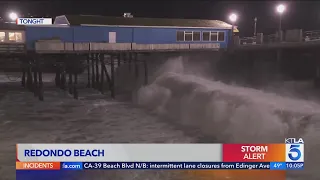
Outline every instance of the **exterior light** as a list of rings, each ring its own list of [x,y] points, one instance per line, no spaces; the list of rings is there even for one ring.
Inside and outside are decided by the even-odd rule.
[[[237,21],[237,17],[238,18],[236,14],[232,13],[229,17],[229,20],[233,23]]]
[[[279,14],[282,14],[286,9],[285,5],[281,4],[277,6],[276,9]]]
[[[15,21],[16,21],[16,20],[18,17],[17,13],[13,12],[9,13],[9,16],[10,20]]]

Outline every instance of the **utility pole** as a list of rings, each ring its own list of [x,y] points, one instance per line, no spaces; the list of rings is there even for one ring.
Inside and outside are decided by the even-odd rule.
[[[257,17],[255,17],[254,20],[254,37],[256,37],[257,33],[256,35],[257,22]]]

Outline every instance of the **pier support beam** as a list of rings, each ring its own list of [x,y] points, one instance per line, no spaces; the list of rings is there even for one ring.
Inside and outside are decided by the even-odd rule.
[[[35,98],[38,94],[38,75],[37,77],[38,73],[38,67],[39,69],[38,64],[38,59],[34,59],[33,73],[34,77],[33,75],[34,81],[33,90]]]
[[[96,74],[96,78],[95,76],[96,80],[95,87],[96,90],[100,90],[100,86],[99,88],[100,85],[99,80],[100,82],[99,71],[99,62],[100,54],[95,54],[95,60],[94,58],[95,64],[96,72],[95,70]]]
[[[123,60],[123,64],[127,63],[127,58],[128,60],[127,56],[126,52],[125,54],[124,52],[122,55]]]
[[[121,55],[119,54],[118,53],[117,58],[118,66],[116,67],[120,67],[121,65]]]
[[[87,57],[86,62],[87,60],[87,75],[88,79],[87,88],[91,88],[91,84],[90,71],[90,54],[88,54]]]
[[[135,53],[133,54],[133,58],[135,66],[135,77],[138,78],[139,76],[139,72],[138,59],[138,55],[139,54]]]
[[[112,84],[111,79],[107,70],[105,61],[104,60],[104,56],[105,56],[103,53],[103,58],[99,59],[101,60],[101,67],[103,71],[106,76],[106,78],[108,86],[108,90],[110,90],[111,92]],[[112,56],[107,55],[109,56],[107,56],[108,60],[110,57],[110,61],[111,63]],[[101,92],[104,92],[104,87],[103,85],[103,91]],[[103,75],[104,74],[101,74],[101,78]]]
[[[38,84],[39,82],[38,87],[38,96],[40,101],[43,101],[44,99],[43,83],[42,71],[40,63],[40,57],[37,57],[35,61],[36,61],[36,64],[38,72],[38,81],[39,79]]]
[[[144,74],[145,78],[144,81],[145,79],[144,84],[147,85],[148,83],[148,67],[147,60],[145,59],[143,60],[144,66]]]
[[[101,67],[101,71],[100,86],[100,90],[101,94],[104,94],[104,67],[103,69],[104,65],[104,54],[100,54],[99,56],[100,56],[99,58]]]
[[[94,71],[95,67],[94,65],[95,61],[95,55],[93,54],[91,54],[91,61],[92,75],[92,82],[91,80],[92,84],[92,88],[95,88],[96,87],[95,82],[95,69]]]
[[[65,67],[63,66],[60,72],[61,72],[60,89],[61,88],[62,90],[66,90],[66,74]]]
[[[21,83],[22,87],[25,87],[26,83],[26,69],[27,71],[25,60],[22,60],[22,74]]]
[[[131,67],[132,57],[132,53],[129,53],[128,56],[129,70],[130,73],[131,71]]]
[[[73,71],[69,70],[69,80],[68,84],[69,94],[73,94],[73,88],[72,77],[73,79],[72,75],[72,72]],[[71,70],[71,67],[70,68]]]
[[[78,92],[77,88],[78,80],[78,74],[76,71],[74,74],[74,78],[73,91],[74,99],[78,99]]]
[[[111,97],[114,98],[115,98],[115,69],[114,62],[115,56],[113,55],[111,55],[111,84],[110,82],[111,88],[110,86],[111,93]]]
[[[55,66],[56,68],[55,83],[56,87],[60,87],[61,83],[61,68],[60,64],[56,64]]]
[[[27,71],[27,87],[29,91],[32,91],[33,86],[32,88],[33,81],[32,78],[32,64],[30,60],[28,60]]]

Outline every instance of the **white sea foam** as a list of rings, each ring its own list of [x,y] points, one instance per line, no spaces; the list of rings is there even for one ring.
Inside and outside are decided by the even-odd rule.
[[[213,137],[221,142],[228,143],[282,143],[286,137],[302,137],[305,141],[305,157],[306,167],[304,171],[288,173],[296,178],[316,179],[320,179],[320,174],[317,169],[320,159],[317,153],[320,149],[320,130],[320,105],[313,102],[285,97],[275,94],[253,89],[224,84],[223,82],[209,80],[189,72],[183,71],[187,68],[187,64],[180,58],[172,59],[165,63],[157,74],[155,80],[148,85],[140,88],[137,94],[137,100],[139,104],[155,111],[161,115],[167,116],[171,120],[186,126],[200,129],[202,133]]]

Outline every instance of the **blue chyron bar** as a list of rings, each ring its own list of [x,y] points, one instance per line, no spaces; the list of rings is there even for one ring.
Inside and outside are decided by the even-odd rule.
[[[303,170],[304,168],[304,162],[287,162],[286,165],[286,170]]]
[[[81,175],[81,173],[72,171],[51,170],[16,170],[16,180],[67,180],[78,179]]]

